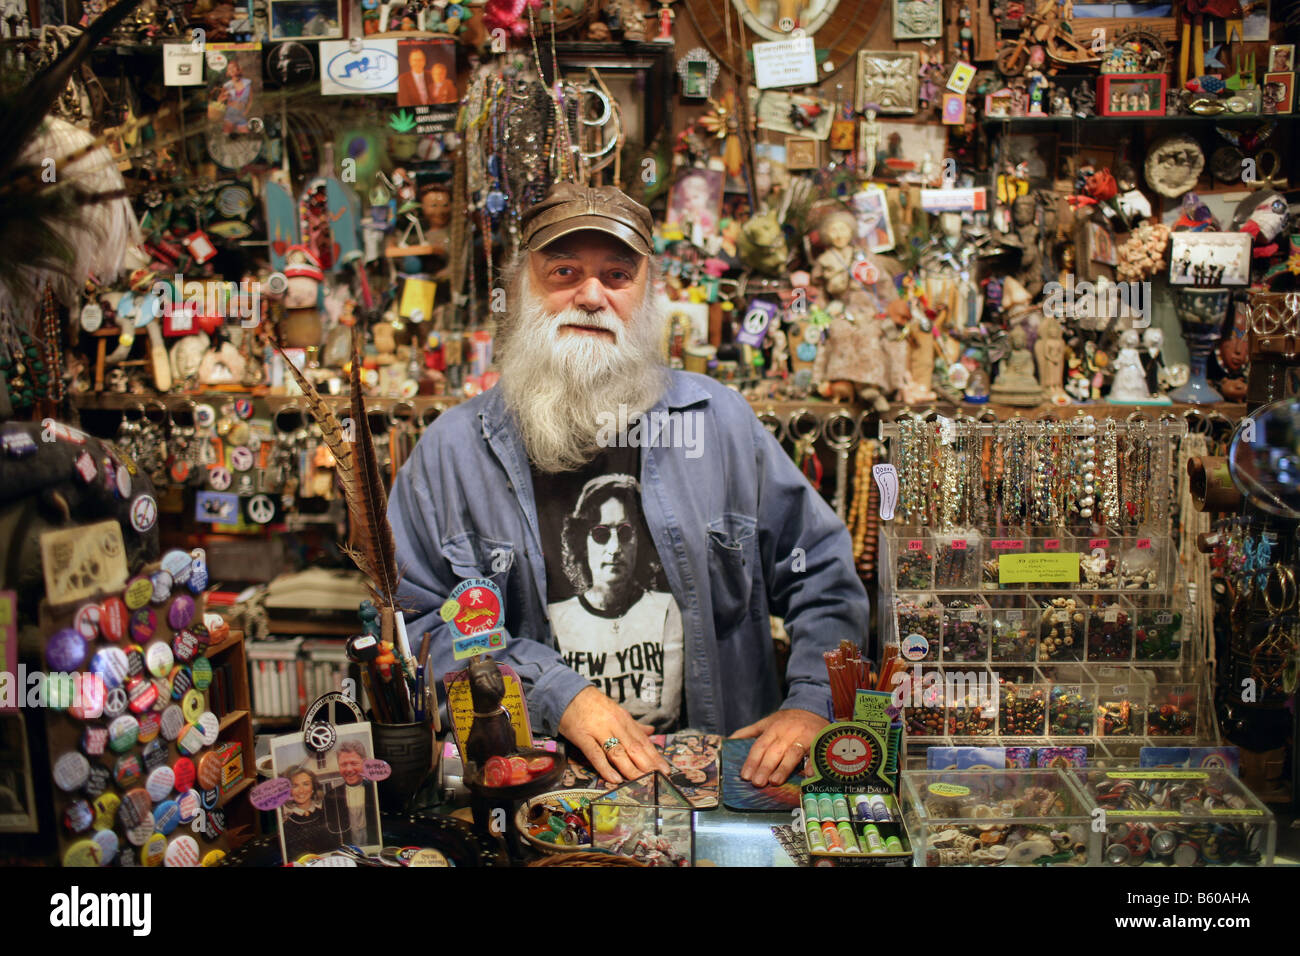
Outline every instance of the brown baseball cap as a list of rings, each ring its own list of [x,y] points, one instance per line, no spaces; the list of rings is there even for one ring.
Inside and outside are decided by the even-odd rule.
[[[542,200],[525,211],[521,219],[523,247],[536,252],[560,237],[582,230],[597,230],[619,239],[641,255],[649,255],[652,250],[653,219],[648,209],[613,186],[585,187],[569,183],[556,183]]]

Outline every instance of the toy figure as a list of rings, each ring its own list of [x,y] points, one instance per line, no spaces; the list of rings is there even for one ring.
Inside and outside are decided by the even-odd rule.
[[[788,251],[783,231],[774,212],[765,212],[750,219],[743,225],[737,245],[740,257],[747,266],[760,274],[774,276],[779,274],[786,265]]]
[[[1068,402],[1062,384],[1067,349],[1061,325],[1053,316],[1047,315],[1040,321],[1038,328],[1038,337],[1034,347],[1034,353],[1037,365],[1038,377],[1047,400],[1060,404]]]
[[[1023,328],[1017,327],[1010,332],[1011,353],[1002,361],[1002,367],[991,389],[991,397],[995,402],[1020,406],[1032,406],[1042,402],[1042,390],[1035,376],[1034,356],[1028,349],[1027,334]]]
[[[510,716],[501,704],[505,694],[504,678],[496,662],[490,656],[478,655],[472,659],[468,672],[474,718],[466,742],[466,757],[481,768],[488,758],[494,756],[507,756],[517,751],[518,747]]]
[[[1148,388],[1146,374],[1142,366],[1138,347],[1140,343],[1139,333],[1132,328],[1123,332],[1120,339],[1120,350],[1115,360],[1114,366],[1115,374],[1107,401],[1116,404],[1147,404],[1153,400]]]

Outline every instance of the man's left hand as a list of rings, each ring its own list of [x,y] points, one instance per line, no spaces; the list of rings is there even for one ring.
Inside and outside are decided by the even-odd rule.
[[[783,709],[735,732],[733,738],[756,738],[740,773],[741,778],[759,787],[782,784],[796,768],[800,766],[810,751],[811,744],[817,733],[829,723],[826,719],[812,712],[799,709]]]

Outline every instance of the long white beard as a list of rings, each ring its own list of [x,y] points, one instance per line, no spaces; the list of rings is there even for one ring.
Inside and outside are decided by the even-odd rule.
[[[501,376],[498,387],[502,389],[507,408],[515,415],[529,459],[540,471],[552,473],[573,470],[589,462],[599,449],[597,435],[609,414],[618,415],[619,405],[626,406],[628,417],[648,411],[665,391],[668,375],[661,353],[661,337],[667,314],[650,288],[628,324],[608,310],[593,314],[574,308],[555,314],[549,313],[541,299],[532,293],[525,263],[518,286],[518,309],[512,310],[501,326],[497,348]],[[561,336],[559,329],[568,323],[607,328],[614,336],[613,343],[600,336],[567,333]]]

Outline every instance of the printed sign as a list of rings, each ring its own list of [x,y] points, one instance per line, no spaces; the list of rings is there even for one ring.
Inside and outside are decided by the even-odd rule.
[[[440,611],[442,618],[450,624],[455,631],[464,636],[479,634],[498,628],[502,621],[502,600],[500,590],[488,579],[470,579],[464,581],[453,590]]]
[[[816,58],[812,36],[787,40],[755,43],[752,48],[755,70],[755,84],[760,89],[790,86],[807,86],[817,83]]]
[[[506,633],[501,629],[494,630],[458,637],[453,640],[454,660],[461,660],[469,658],[479,654],[485,654],[504,649],[506,642]]]
[[[164,85],[169,86],[199,86],[204,84],[203,55],[202,50],[195,50],[191,42],[180,42],[163,44]]]
[[[41,556],[48,601],[52,604],[62,604],[87,598],[99,591],[114,591],[124,587],[127,577],[126,557],[121,527],[116,520],[42,533],[40,539]]]
[[[321,91],[322,95],[393,94],[398,93],[398,59],[396,39],[367,39],[354,50],[350,41],[324,41],[320,43],[321,75]]]
[[[1056,583],[1077,584],[1079,579],[1080,557],[1078,553],[1049,552],[1036,554],[1008,554],[1000,556],[998,566],[999,584],[1030,583]]]

